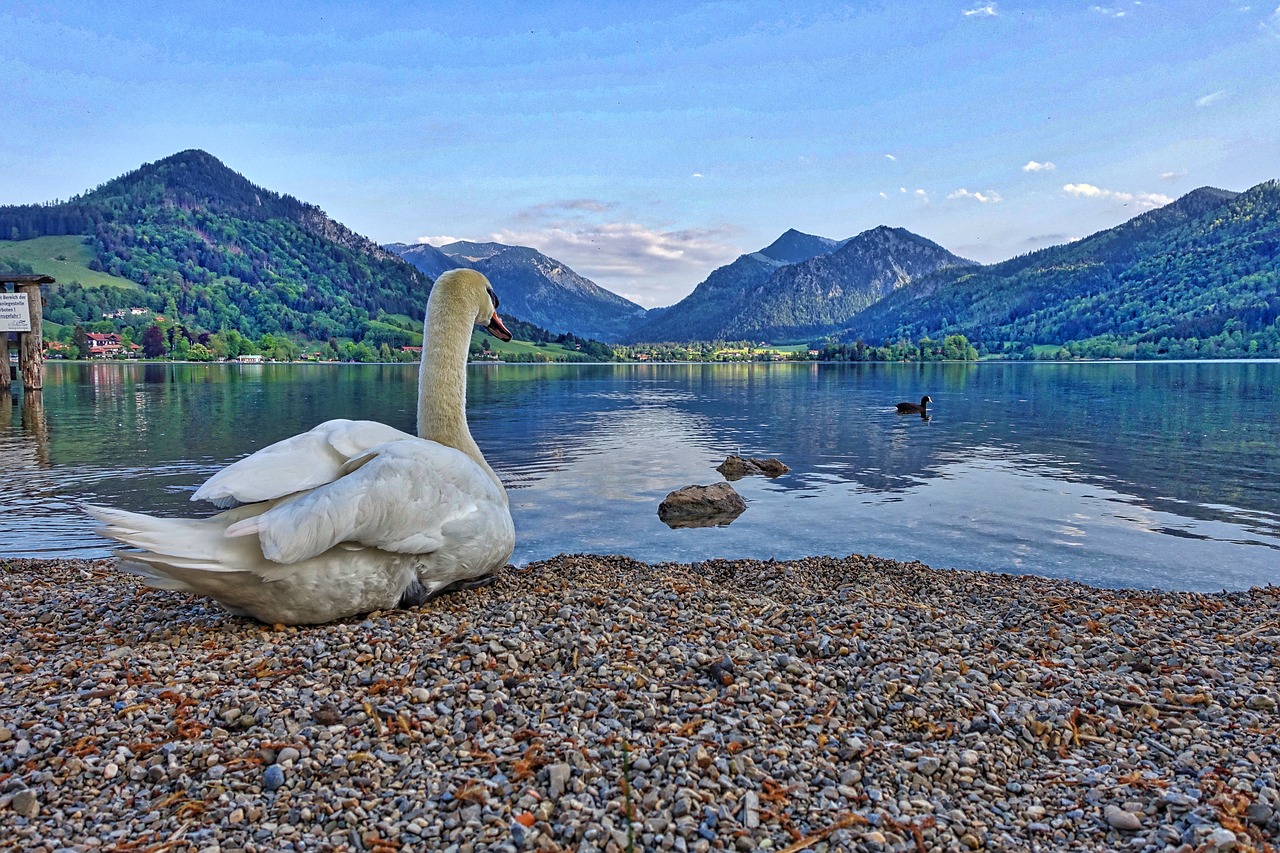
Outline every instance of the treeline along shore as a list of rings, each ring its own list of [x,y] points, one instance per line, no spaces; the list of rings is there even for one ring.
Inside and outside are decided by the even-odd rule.
[[[618,557],[576,555],[507,570],[488,588],[446,596],[417,610],[385,612],[318,627],[276,628],[228,615],[207,600],[142,587],[103,561],[0,560],[0,849],[202,851],[331,850],[1044,850],[1275,851],[1280,830],[1279,587],[1213,594],[1097,589],[1055,579],[943,570],[869,557],[647,565]]]

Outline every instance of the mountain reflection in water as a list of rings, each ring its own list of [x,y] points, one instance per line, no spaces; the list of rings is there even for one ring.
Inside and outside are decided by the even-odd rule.
[[[468,403],[473,434],[509,489],[518,538],[515,560],[522,563],[566,552],[622,554],[653,562],[865,553],[947,567],[1062,576],[1100,585],[1209,590],[1280,582],[1280,429],[1275,417],[1280,362],[853,365],[475,365],[469,371]],[[150,365],[51,363],[40,413],[14,406],[0,415],[0,468],[9,476],[0,501],[0,556],[104,556],[110,551],[75,510],[81,500],[168,514],[204,513],[186,498],[209,473],[259,447],[334,417],[373,418],[412,431],[416,389],[415,365]],[[777,457],[793,469],[779,478],[747,477],[733,483],[749,505],[729,526],[670,530],[655,514],[660,499],[677,487],[722,481],[714,468],[729,455]],[[930,395],[929,419],[895,413],[894,403]]]

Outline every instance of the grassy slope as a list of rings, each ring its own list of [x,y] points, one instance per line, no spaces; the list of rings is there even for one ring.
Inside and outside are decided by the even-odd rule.
[[[40,237],[22,241],[10,241],[0,240],[0,256],[11,257],[32,267],[36,273],[47,274],[63,284],[76,280],[88,287],[112,287],[136,290],[142,289],[138,284],[127,279],[89,269],[88,265],[94,255],[81,236],[70,235],[64,236]],[[61,255],[67,260],[57,260]]]

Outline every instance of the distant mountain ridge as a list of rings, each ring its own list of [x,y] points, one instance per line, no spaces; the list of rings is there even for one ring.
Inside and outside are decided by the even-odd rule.
[[[716,270],[685,299],[637,327],[630,336],[632,340],[684,342],[701,339],[755,339],[775,341],[819,337],[841,328],[850,318],[891,291],[943,267],[974,265],[928,240],[903,229],[881,226],[841,241],[789,230],[766,248],[743,256]]]
[[[491,242],[482,243],[458,241],[437,248],[426,244],[388,244],[387,249],[396,253],[433,278],[448,268],[469,267],[485,273],[500,295],[503,311],[556,333],[568,333],[607,342],[617,342],[623,339],[629,328],[645,316],[645,309],[605,289],[575,272],[566,265],[531,248]]]
[[[1172,203],[1075,242],[1049,248],[985,267],[939,271],[891,294],[853,317],[837,337],[843,341],[934,338],[960,333],[975,341],[1014,341],[1026,344],[1059,344],[1105,336],[1133,344],[1151,345],[1145,354],[1157,354],[1172,341],[1200,340],[1235,330],[1236,335],[1262,335],[1264,349],[1273,337],[1280,341],[1280,186],[1271,180],[1240,193],[1208,187],[1196,189]]]

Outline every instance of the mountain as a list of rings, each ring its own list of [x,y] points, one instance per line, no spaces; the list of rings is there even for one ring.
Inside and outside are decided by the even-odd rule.
[[[422,243],[411,244],[393,243],[384,245],[383,248],[402,258],[433,280],[448,270],[468,266],[465,262],[451,257],[430,244]]]
[[[832,251],[841,245],[840,241],[806,234],[791,228],[766,248],[740,256],[732,262],[715,270],[686,297],[675,305],[650,311],[643,322],[634,328],[628,336],[629,341],[677,341],[710,340],[720,337],[735,339],[742,337],[736,333],[722,334],[728,313],[726,306],[741,306],[745,293],[765,282],[779,269]]]
[[[932,337],[961,334],[977,342],[1032,344],[1062,344],[1105,336],[1142,347],[1138,354],[1154,355],[1177,344],[1178,352],[1189,355],[1203,354],[1204,338],[1229,336],[1247,353],[1250,340],[1272,352],[1280,332],[1280,183],[1269,181],[1240,194],[1204,186],[1170,204],[1083,239],[985,267],[946,270],[910,283],[855,316],[837,337],[848,342],[859,338],[875,344],[887,339]]]
[[[551,331],[609,342],[622,340],[627,330],[646,314],[643,308],[599,286],[562,263],[531,248],[490,242],[484,243],[459,241],[437,248],[424,244],[391,244],[387,247],[429,275],[436,276],[446,268],[469,267],[485,273],[501,297],[503,312]]]
[[[771,340],[811,339],[841,328],[852,316],[912,281],[941,269],[976,266],[973,262],[955,255],[937,244],[904,229],[881,226],[852,237],[831,252],[778,268],[766,281],[744,293],[735,311],[727,315],[726,330],[733,329],[736,337]]]
[[[0,207],[0,235],[16,240],[62,235],[83,235],[93,254],[90,267],[140,284],[144,294],[128,295],[114,288],[75,288],[61,282],[52,289],[49,302],[64,320],[98,321],[101,308],[119,308],[119,301],[142,302],[156,310],[177,311],[187,329],[213,332],[226,328],[254,338],[270,333],[321,340],[337,337],[363,338],[383,312],[421,317],[431,282],[414,267],[325,215],[321,208],[255,185],[204,151],[188,150],[146,165],[70,200],[51,204]]]
[[[631,334],[633,340],[760,339],[775,341],[811,339],[840,329],[851,317],[894,290],[919,277],[945,267],[974,265],[932,242],[903,229],[881,226],[840,242],[789,230],[770,246],[717,269],[684,300],[664,314],[647,320]]]

